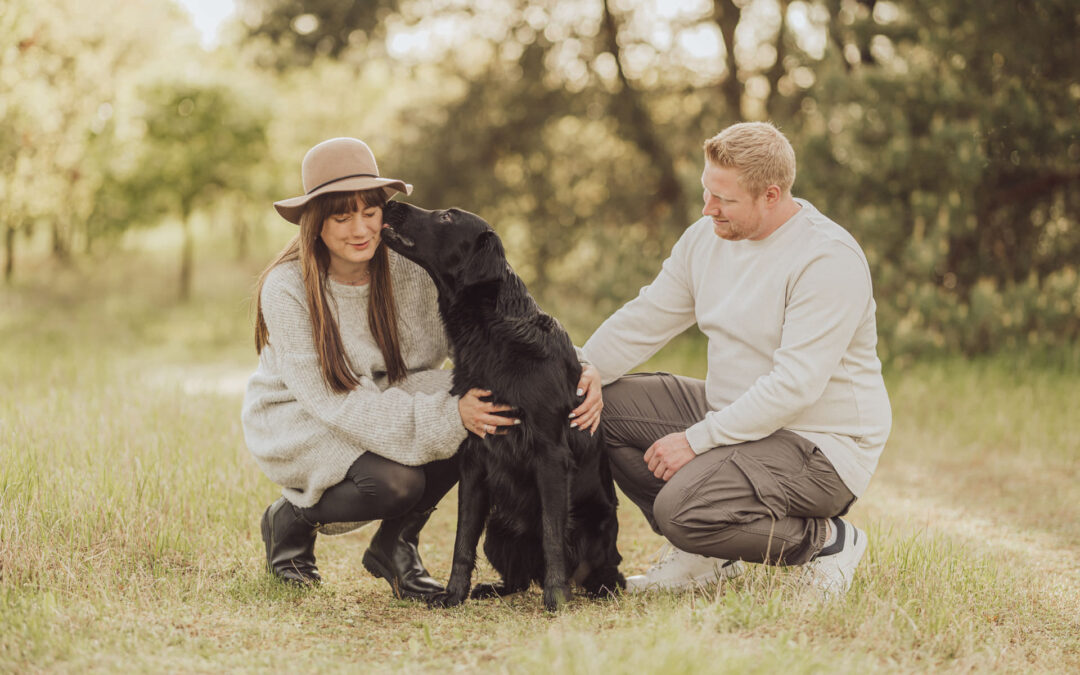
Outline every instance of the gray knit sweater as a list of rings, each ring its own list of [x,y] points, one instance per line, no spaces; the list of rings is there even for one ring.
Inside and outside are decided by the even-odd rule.
[[[436,289],[427,274],[415,264],[390,251],[390,265],[402,353],[409,376],[389,387],[384,360],[367,322],[368,286],[353,287],[329,281],[331,309],[337,322],[348,361],[362,383],[349,393],[336,393],[325,384],[314,347],[311,323],[298,261],[281,264],[269,272],[261,292],[262,311],[269,331],[269,343],[262,350],[258,368],[248,381],[242,411],[242,424],[246,443],[262,471],[283,489],[284,496],[299,507],[316,505],[325,490],[343,480],[349,467],[363,452],[371,452],[406,465],[415,466],[452,456],[467,434],[457,408],[458,398],[450,395],[451,371],[439,369],[448,356],[448,345],[438,311]]]

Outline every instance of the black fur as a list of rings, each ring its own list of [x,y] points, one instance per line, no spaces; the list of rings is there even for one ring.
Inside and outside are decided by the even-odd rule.
[[[451,575],[445,592],[428,601],[435,606],[457,606],[468,597],[479,537],[486,526],[485,554],[503,579],[500,584],[482,584],[471,590],[474,599],[523,591],[535,580],[543,587],[544,606],[553,612],[569,598],[571,581],[595,597],[626,587],[618,568],[616,498],[610,469],[596,436],[570,428],[568,415],[579,401],[574,394],[581,372],[570,338],[557,321],[542,312],[506,260],[501,241],[489,225],[478,216],[461,210],[428,211],[395,201],[385,207],[383,239],[389,247],[426,269],[438,288],[440,311],[455,358],[453,393],[460,395],[475,387],[491,390],[495,402],[513,406],[521,425],[509,427],[506,435],[468,436],[459,449],[461,472],[457,531]]]

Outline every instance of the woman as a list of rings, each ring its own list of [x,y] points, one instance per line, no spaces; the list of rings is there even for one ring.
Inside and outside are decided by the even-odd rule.
[[[450,395],[451,371],[439,369],[449,354],[439,315],[436,288],[422,269],[380,245],[383,206],[395,192],[411,193],[411,184],[381,176],[369,147],[355,138],[334,138],[314,146],[301,163],[305,195],[275,203],[278,212],[301,230],[262,274],[258,284],[256,334],[259,367],[248,382],[242,416],[245,439],[262,471],[283,488],[283,497],[269,505],[260,524],[270,571],[286,581],[303,584],[320,582],[313,551],[317,531],[342,533],[374,519],[382,521],[362,559],[369,572],[387,580],[396,596],[420,598],[444,590],[425,570],[418,551],[418,535],[434,508],[459,478],[454,453],[469,431],[482,437],[518,420],[498,414],[511,408],[481,400],[491,392],[475,389],[460,398]],[[600,416],[600,385],[594,369],[588,368],[580,386],[589,394],[575,413],[575,427],[595,430]]]

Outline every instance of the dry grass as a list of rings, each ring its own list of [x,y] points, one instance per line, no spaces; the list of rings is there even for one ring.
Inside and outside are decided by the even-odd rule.
[[[1018,368],[1008,361],[933,363],[889,376],[897,425],[877,477],[851,516],[873,539],[850,596],[823,606],[799,595],[792,571],[754,566],[746,576],[703,594],[624,597],[603,603],[577,599],[558,617],[543,613],[538,591],[440,612],[391,599],[383,582],[370,578],[358,564],[371,530],[320,539],[317,552],[326,584],[310,592],[285,588],[264,575],[256,520],[276,491],[248,458],[238,423],[238,383],[253,366],[246,300],[253,267],[204,262],[194,304],[172,305],[171,279],[160,281],[161,260],[146,258],[80,270],[44,269],[0,298],[0,671],[337,671],[634,672],[864,672],[958,671],[1073,672],[1080,668],[1080,420],[1080,389],[1074,372]],[[627,574],[643,571],[660,542],[623,499],[620,542]],[[438,577],[448,570],[454,530],[452,493],[424,531],[425,560]],[[686,369],[685,346],[668,357]],[[493,577],[481,563],[479,578]]]

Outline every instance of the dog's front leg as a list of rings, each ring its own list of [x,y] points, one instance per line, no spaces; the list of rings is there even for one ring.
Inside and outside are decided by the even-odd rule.
[[[537,476],[541,500],[542,540],[545,568],[543,598],[545,609],[556,612],[571,598],[566,567],[566,540],[569,512],[570,480],[568,454],[557,452],[544,453],[553,460],[541,463]]]
[[[470,461],[463,457],[460,467],[461,474],[458,497],[458,518],[451,574],[445,591],[429,597],[428,605],[432,607],[449,607],[461,604],[468,596],[471,585],[471,577],[474,570],[477,546],[489,511],[489,499],[484,482],[485,478],[482,462]]]

